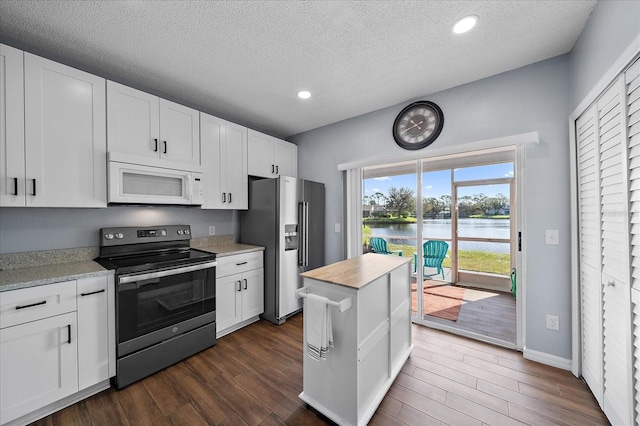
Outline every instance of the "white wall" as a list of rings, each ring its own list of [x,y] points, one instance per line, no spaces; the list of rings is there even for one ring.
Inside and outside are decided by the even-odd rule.
[[[541,144],[527,147],[525,187],[527,203],[526,232],[522,237],[527,250],[527,348],[567,359],[571,357],[570,274],[569,157],[567,119],[569,112],[569,57],[565,55],[438,93],[417,97],[435,102],[442,108],[445,118],[444,128],[437,141],[422,151],[426,157],[432,149],[534,131],[539,131]],[[301,177],[326,183],[327,193],[326,261],[330,263],[344,259],[342,235],[334,232],[334,223],[342,223],[342,178],[337,169],[338,164],[373,157],[405,153],[392,139],[391,128],[396,115],[408,102],[291,137],[299,149],[299,169]],[[560,246],[544,245],[544,229],[558,229],[560,233]],[[545,317],[547,313],[560,316],[560,332],[545,330]]]
[[[19,252],[69,248],[99,246],[99,229],[103,227],[128,226],[147,226],[177,224],[191,225],[193,238],[208,236],[209,225],[216,225],[216,235],[238,235],[238,227],[237,214],[231,211],[217,210],[203,210],[192,207],[169,207],[115,206],[102,209],[8,208],[0,208],[0,254]]]

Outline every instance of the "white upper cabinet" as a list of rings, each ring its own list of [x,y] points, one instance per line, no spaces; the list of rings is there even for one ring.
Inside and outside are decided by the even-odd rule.
[[[288,142],[273,137],[253,130],[249,129],[248,138],[248,144],[249,148],[248,157],[248,171],[249,175],[271,178],[281,176],[288,176],[297,177],[297,146]]]
[[[0,134],[0,206],[67,207],[106,207],[106,161],[105,80],[101,78],[4,45],[0,45],[0,126],[3,130]]]
[[[106,118],[105,80],[97,76],[24,52],[24,84],[25,174],[17,177],[22,182],[20,191],[26,192],[26,206],[43,207],[106,207]]]
[[[23,51],[0,44],[0,129],[4,129],[0,133],[0,206],[25,206],[26,201],[25,192],[24,127],[24,92]]]
[[[200,139],[199,116],[198,111],[126,86],[107,80],[107,122],[108,148],[110,152],[126,153],[141,157],[197,166],[200,166]],[[150,165],[159,165],[153,161]]]
[[[244,209],[248,208],[247,137],[247,128],[201,112],[200,117],[202,164],[205,175],[205,181],[203,185],[205,189],[205,200],[202,208],[209,209]]]

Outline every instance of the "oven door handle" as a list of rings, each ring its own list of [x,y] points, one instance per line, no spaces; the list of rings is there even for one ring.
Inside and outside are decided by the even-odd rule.
[[[118,283],[122,284],[164,277],[206,269],[217,266],[217,261],[212,261],[210,262],[171,269],[153,272],[144,274],[120,276]]]

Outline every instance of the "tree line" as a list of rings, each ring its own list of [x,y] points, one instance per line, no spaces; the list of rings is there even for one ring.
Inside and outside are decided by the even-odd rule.
[[[395,213],[399,217],[410,215],[416,213],[416,199],[414,190],[404,187],[400,188],[391,187],[386,195],[380,192],[370,195],[363,196],[363,204],[368,205],[384,207],[386,213]],[[469,196],[462,196],[458,198],[458,213],[460,217],[468,217],[474,215],[497,214],[497,212],[508,210],[509,205],[509,201],[508,197],[500,193],[490,197],[482,193]],[[451,195],[443,195],[438,198],[432,197],[424,197],[422,206],[425,217],[439,217],[449,215],[451,210]],[[385,213],[373,211],[372,216],[380,215]]]

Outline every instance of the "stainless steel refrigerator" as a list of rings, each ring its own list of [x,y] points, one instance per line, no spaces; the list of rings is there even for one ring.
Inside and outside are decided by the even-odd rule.
[[[265,247],[264,258],[265,288],[264,294],[265,310],[262,317],[278,325],[284,323],[288,317],[302,309],[302,301],[295,296],[295,290],[303,286],[299,273],[324,265],[325,184],[284,176],[278,178],[253,180],[249,184],[249,209],[240,213],[240,242]]]

